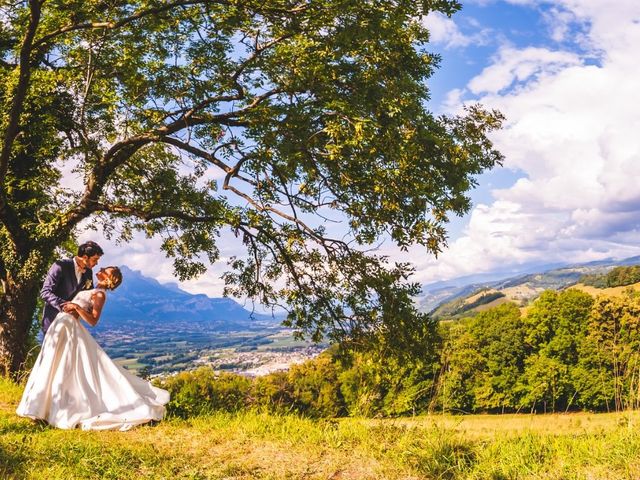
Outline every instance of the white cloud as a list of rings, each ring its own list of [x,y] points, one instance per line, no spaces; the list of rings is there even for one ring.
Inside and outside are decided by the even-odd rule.
[[[565,0],[546,2],[532,1],[510,3],[551,4],[561,17],[551,35],[558,40],[569,34],[572,20],[588,26],[584,33],[593,49],[585,53],[537,48],[502,47],[485,70],[469,82],[466,93],[487,106],[501,110],[507,117],[505,128],[493,136],[496,145],[506,156],[505,167],[525,174],[511,187],[493,191],[494,203],[475,206],[466,230],[437,261],[426,256],[419,268],[419,280],[429,281],[499,269],[507,265],[521,265],[532,262],[587,261],[609,256],[620,257],[640,254],[640,192],[634,184],[640,176],[640,120],[637,111],[637,79],[640,75],[636,51],[640,41],[640,2],[624,0],[612,3],[601,0]],[[449,103],[462,96],[458,89],[449,95]],[[600,52],[597,66],[590,61],[594,51]]]
[[[629,49],[638,44],[638,29],[630,28],[640,20],[640,3],[636,0],[617,0],[613,2],[609,0],[506,0],[510,3],[521,5],[539,6],[549,8],[550,12],[555,12],[555,20],[547,19],[552,27],[555,25],[562,29],[566,29],[571,22],[581,23],[588,28],[588,40],[594,48],[610,55],[620,55],[628,60]]]
[[[550,30],[550,36],[555,42],[560,42],[566,39],[570,31],[571,23],[575,22],[575,16],[565,10],[563,10],[556,8],[552,8],[549,12],[545,12],[544,17],[545,20],[549,26]]]
[[[487,42],[488,29],[483,29],[471,35],[464,34],[453,20],[447,16],[439,12],[431,12],[422,18],[422,24],[430,31],[430,41],[439,44],[444,44],[446,48],[466,47],[471,44],[483,44]],[[478,23],[473,21],[471,26],[478,28]]]
[[[484,69],[482,73],[471,81],[468,86],[471,92],[475,94],[486,93],[497,93],[517,84],[523,84],[540,79],[545,76],[550,76],[570,66],[581,64],[580,59],[576,53],[552,51],[547,49],[531,47],[521,50],[511,47],[502,47],[492,65]]]

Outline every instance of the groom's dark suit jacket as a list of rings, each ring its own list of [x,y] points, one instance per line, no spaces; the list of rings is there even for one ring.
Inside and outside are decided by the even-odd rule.
[[[41,290],[41,296],[45,302],[43,317],[42,328],[45,333],[58,313],[62,310],[62,303],[69,301],[81,290],[93,288],[93,280],[92,270],[87,268],[83,273],[78,283],[75,271],[74,259],[63,259],[55,262],[51,267],[48,272]]]

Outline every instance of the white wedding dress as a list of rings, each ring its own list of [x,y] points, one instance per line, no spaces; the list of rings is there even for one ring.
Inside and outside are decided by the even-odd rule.
[[[163,418],[166,404],[169,400],[169,392],[152,385],[147,381],[134,375],[112,361],[87,330],[81,320],[61,311],[56,317],[47,331],[41,350],[27,382],[22,398],[17,410],[18,415],[35,419],[41,419],[58,428],[71,429],[79,427],[85,430],[127,430],[136,425]],[[94,290],[80,291],[72,301],[89,311]]]

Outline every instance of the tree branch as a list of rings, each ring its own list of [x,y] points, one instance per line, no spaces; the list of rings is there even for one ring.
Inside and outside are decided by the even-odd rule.
[[[347,330],[344,325],[345,318],[341,317],[335,310],[331,303],[321,292],[313,277],[304,270],[299,271],[283,245],[277,237],[271,234],[266,230],[262,229],[258,229],[259,233],[268,238],[279,252],[279,256],[275,253],[271,245],[260,239],[246,228],[239,227],[239,229],[260,243],[269,250],[276,261],[280,258],[284,263],[298,290],[306,295],[313,294],[319,299],[343,333],[346,334]],[[307,277],[311,285],[311,290],[303,281],[302,276]],[[304,326],[298,326],[298,328],[304,328]]]
[[[89,176],[84,194],[77,207],[71,211],[65,222],[66,227],[73,227],[91,212],[91,203],[97,202],[100,194],[109,177],[117,167],[123,164],[141,148],[148,144],[161,141],[167,137],[191,126],[205,124],[214,124],[236,126],[245,124],[236,118],[250,111],[265,100],[282,92],[280,89],[273,89],[255,97],[251,103],[239,110],[213,115],[201,115],[193,108],[179,119],[169,124],[149,132],[122,140],[111,147],[100,162],[96,165]]]
[[[233,110],[223,113],[212,115],[200,112],[201,109],[209,105],[211,103],[207,101],[201,102],[188,110],[183,116],[183,119],[188,121],[192,117],[197,114],[200,114],[200,118],[204,119],[208,119],[209,123],[229,124],[233,126],[243,126],[246,124],[237,119],[271,97],[286,92],[281,89],[272,89],[262,94],[255,96],[251,102],[242,108],[237,110]]]
[[[2,150],[0,152],[0,184],[4,184],[4,180],[8,166],[8,162],[13,144],[19,130],[19,122],[29,84],[31,72],[31,56],[33,44],[33,40],[37,30],[40,18],[40,4],[38,0],[30,0],[30,9],[31,13],[28,27],[24,37],[19,57],[19,72],[18,81],[13,92],[11,106],[8,117],[8,123],[3,136]]]
[[[74,24],[68,25],[45,35],[35,42],[35,46],[39,48],[44,45],[50,40],[62,34],[73,31],[95,29],[103,29],[112,30],[120,28],[128,24],[148,16],[168,11],[176,7],[202,4],[204,5],[212,3],[213,0],[181,0],[158,7],[140,11],[128,17],[115,21],[93,22],[86,22],[78,24]],[[220,0],[216,0],[216,3],[227,3]]]
[[[217,166],[227,173],[233,171],[233,168],[229,166],[219,159],[214,155],[193,146],[188,143],[184,142],[173,137],[163,137],[160,141],[174,146],[180,149],[199,157],[204,159]]]
[[[99,203],[95,203],[92,207],[93,212],[102,212],[128,215],[137,217],[146,222],[161,218],[174,218],[190,222],[204,223],[209,222],[216,222],[221,220],[221,217],[215,216],[203,216],[193,215],[177,210],[171,210],[149,211],[126,205]]]
[[[265,212],[270,212],[280,217],[289,221],[303,231],[326,249],[328,244],[340,245],[348,248],[347,244],[341,240],[326,238],[320,235],[305,223],[301,220],[269,205],[261,205],[248,195],[242,192],[236,188],[228,184],[227,178],[223,186],[223,190],[229,190],[245,200],[258,211]]]
[[[261,45],[256,46],[254,52],[244,61],[239,66],[234,73],[231,78],[234,83],[238,85],[237,81],[239,77],[249,65],[265,51],[275,45],[293,36],[293,33],[290,33],[271,40]]]

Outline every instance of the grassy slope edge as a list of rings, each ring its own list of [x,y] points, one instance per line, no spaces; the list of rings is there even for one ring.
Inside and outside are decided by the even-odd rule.
[[[90,432],[58,430],[17,417],[14,413],[22,388],[0,378],[0,479],[140,479],[435,479],[629,479],[640,478],[640,413],[531,416],[527,415],[451,417],[437,415],[404,419],[370,420],[365,419],[311,420],[291,415],[277,416],[251,412],[232,415],[219,414],[187,420],[169,419],[157,425],[141,427],[127,432]]]

